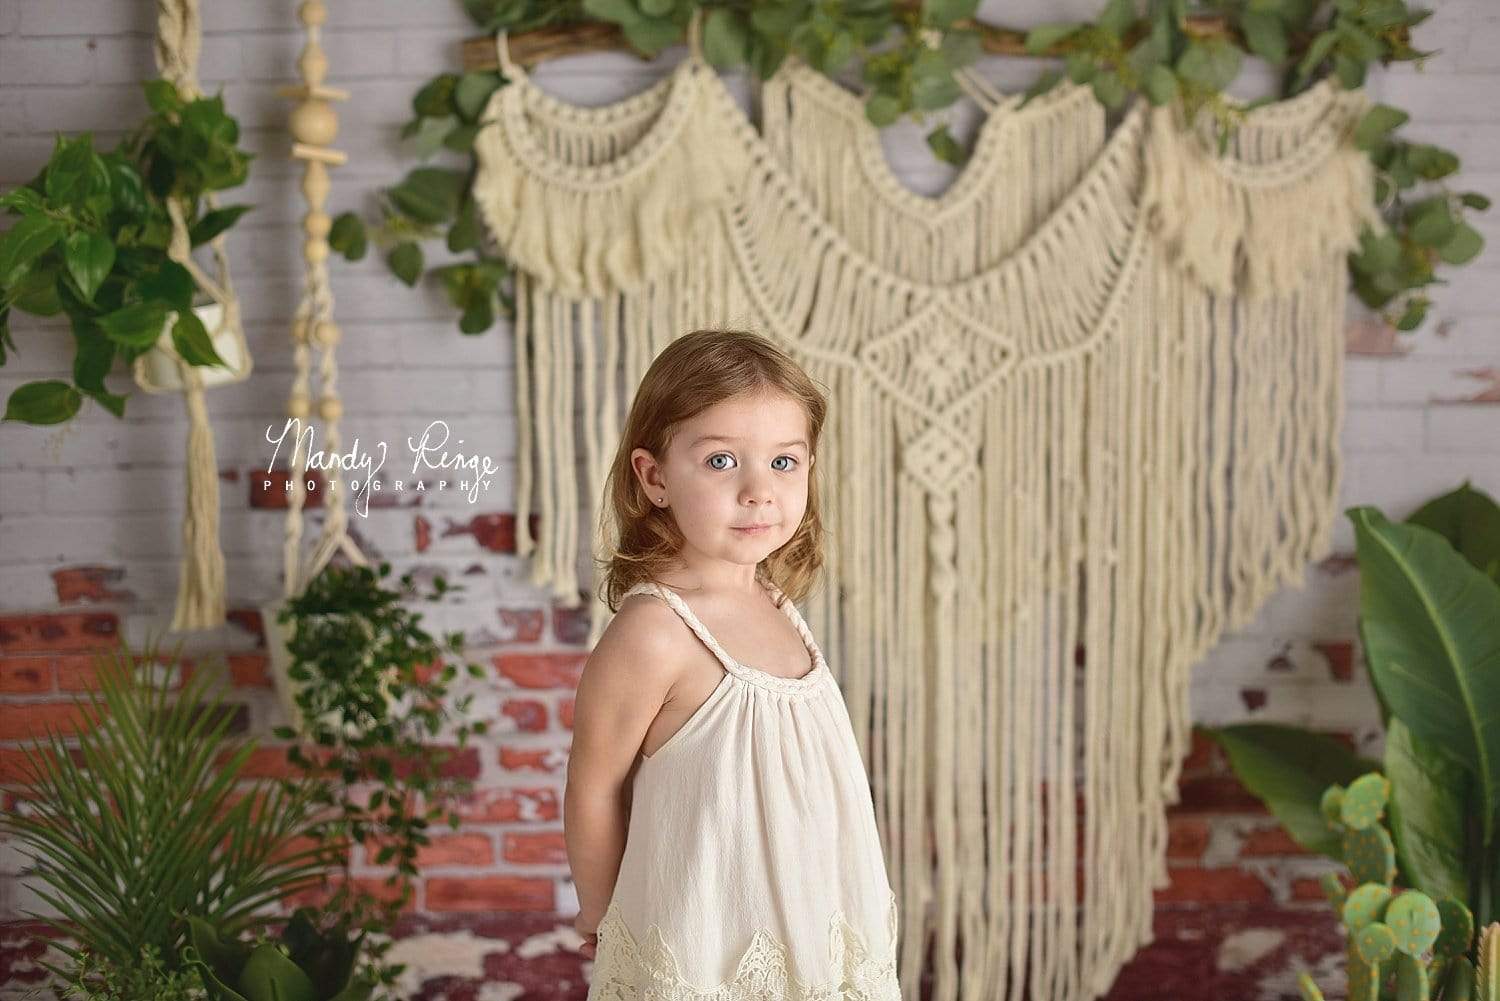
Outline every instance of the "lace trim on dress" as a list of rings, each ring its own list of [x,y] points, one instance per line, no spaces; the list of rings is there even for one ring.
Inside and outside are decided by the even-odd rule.
[[[888,900],[885,947],[875,954],[841,909],[831,913],[827,928],[830,978],[811,983],[798,978],[790,968],[788,947],[766,928],[757,929],[728,981],[706,987],[693,986],[684,976],[672,950],[664,940],[659,926],[652,923],[639,942],[627,927],[618,902],[612,902],[598,928],[597,956],[590,979],[590,996],[605,1001],[902,1001],[896,972],[898,923],[896,894],[892,891]]]

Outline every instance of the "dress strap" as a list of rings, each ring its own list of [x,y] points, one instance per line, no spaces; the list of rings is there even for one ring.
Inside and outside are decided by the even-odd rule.
[[[729,673],[739,675],[740,666],[724,649],[682,598],[673,590],[653,581],[644,581],[637,584],[627,591],[624,596],[640,593],[651,593],[661,598],[671,606],[698,637],[711,651]]]
[[[495,43],[498,64],[502,74],[507,80],[515,77],[517,67],[511,58],[508,43],[508,30],[503,28],[496,32]]]

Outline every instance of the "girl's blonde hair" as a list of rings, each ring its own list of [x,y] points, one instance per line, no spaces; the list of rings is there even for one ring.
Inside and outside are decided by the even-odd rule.
[[[670,512],[652,503],[632,469],[631,452],[642,447],[662,461],[679,425],[707,408],[734,397],[765,391],[781,392],[800,404],[808,417],[809,458],[816,455],[827,412],[826,398],[803,369],[766,337],[750,331],[706,329],[684,334],[672,341],[653,361],[638,387],[605,483],[599,519],[599,534],[610,556],[594,560],[603,573],[598,595],[616,613],[624,593],[639,582],[656,580],[681,551],[684,540]],[[761,562],[757,572],[777,586],[793,602],[801,601],[812,589],[823,564],[824,532],[818,483],[821,464],[810,462],[807,506],[802,520],[792,539]]]

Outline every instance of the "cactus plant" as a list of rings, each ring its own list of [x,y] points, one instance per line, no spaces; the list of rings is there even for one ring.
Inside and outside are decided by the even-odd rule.
[[[1379,820],[1383,814],[1390,795],[1390,782],[1385,776],[1377,772],[1371,772],[1355,780],[1341,796],[1339,810],[1341,823],[1352,829],[1359,830],[1368,828]]]
[[[1396,993],[1397,1001],[1430,1001],[1430,985],[1427,966],[1421,959],[1404,952],[1398,956],[1396,963]]]
[[[1476,975],[1476,1001],[1500,1001],[1500,921],[1488,925],[1481,934],[1478,952],[1478,965]]]
[[[1355,946],[1362,960],[1373,967],[1392,959],[1397,954],[1397,938],[1391,927],[1381,921],[1374,921],[1361,928],[1354,939]]]
[[[1389,885],[1394,881],[1397,869],[1395,848],[1388,832],[1377,823],[1364,828],[1346,830],[1343,835],[1342,846],[1344,861],[1358,883],[1376,883]]]
[[[1453,959],[1445,975],[1441,997],[1443,1001],[1476,1001],[1476,973],[1473,965],[1465,955]]]
[[[1298,984],[1303,1001],[1326,1001],[1321,991],[1308,973],[1304,971],[1298,975]]]
[[[1321,885],[1330,903],[1336,911],[1341,913],[1349,892],[1337,874],[1332,872],[1323,874],[1320,880]]]
[[[1428,896],[1418,891],[1408,890],[1391,900],[1388,905],[1383,919],[1395,934],[1397,948],[1408,956],[1419,957],[1432,947],[1441,930],[1439,910]]]
[[[1381,920],[1384,911],[1391,898],[1391,891],[1388,886],[1377,883],[1364,883],[1348,894],[1348,898],[1341,909],[1341,917],[1351,933],[1357,932],[1373,922]]]
[[[1341,829],[1342,798],[1345,792],[1341,785],[1335,784],[1325,789],[1320,802],[1320,809],[1331,830],[1337,831]]]

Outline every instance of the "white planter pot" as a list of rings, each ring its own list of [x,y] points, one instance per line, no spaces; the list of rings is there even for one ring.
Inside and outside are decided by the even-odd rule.
[[[304,683],[291,678],[289,672],[294,660],[288,647],[293,634],[293,623],[280,624],[276,619],[285,602],[283,597],[262,604],[260,609],[268,647],[268,666],[278,700],[289,726],[302,735],[308,731],[296,698]],[[398,703],[392,697],[389,687],[396,673],[393,667],[385,673],[383,691],[388,714],[403,714],[410,710],[412,702],[410,696]],[[343,724],[344,735],[355,740],[364,733],[365,727],[353,720]],[[330,728],[338,726],[342,713],[331,710],[324,718],[325,727]]]
[[[242,332],[226,326],[221,327],[224,308],[216,302],[193,309],[208,331],[215,350],[229,366],[194,366],[205,388],[243,381],[251,373],[252,361],[245,349]],[[142,389],[152,393],[181,392],[184,388],[179,369],[179,357],[172,342],[172,330],[179,314],[171,312],[168,317],[162,333],[155,345],[136,360],[134,370],[135,380]]]

